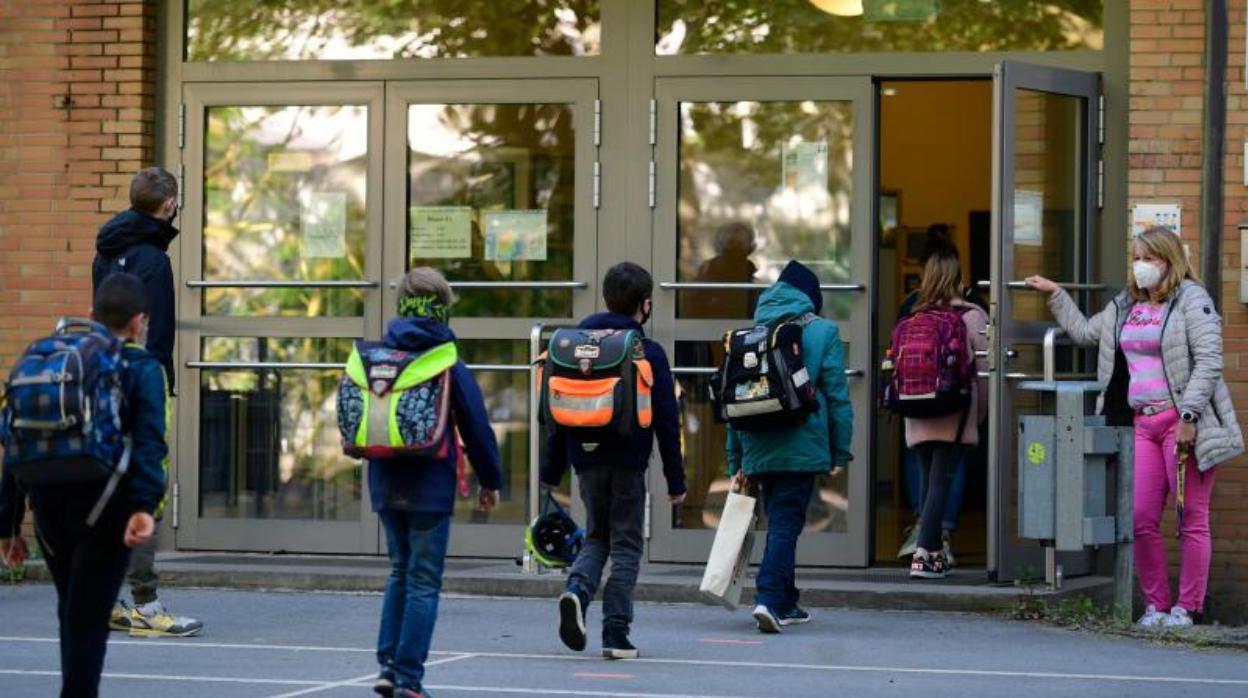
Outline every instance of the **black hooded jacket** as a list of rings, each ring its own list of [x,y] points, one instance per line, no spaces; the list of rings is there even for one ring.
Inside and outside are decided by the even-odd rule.
[[[93,292],[109,274],[118,271],[134,274],[142,280],[148,293],[150,323],[146,348],[164,367],[171,395],[174,387],[173,353],[175,332],[173,275],[167,249],[179,231],[168,222],[143,212],[130,209],[118,214],[100,228],[96,243],[96,254],[92,268]]]

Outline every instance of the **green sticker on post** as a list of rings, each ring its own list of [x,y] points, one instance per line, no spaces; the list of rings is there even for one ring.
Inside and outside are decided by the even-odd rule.
[[[1033,442],[1028,445],[1027,453],[1029,461],[1034,465],[1041,465],[1046,459],[1047,455],[1047,451],[1043,443],[1039,442]]]

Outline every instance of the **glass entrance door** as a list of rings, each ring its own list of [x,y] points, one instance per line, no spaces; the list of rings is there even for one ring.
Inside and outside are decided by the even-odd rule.
[[[456,556],[512,557],[521,553],[524,527],[530,519],[530,332],[536,322],[549,326],[572,323],[595,308],[597,250],[595,189],[597,80],[590,79],[510,80],[427,81],[388,84],[384,279],[397,279],[412,266],[431,266],[444,272],[457,294],[452,323],[461,351],[482,389],[502,454],[503,486],[500,506],[489,515],[475,510],[477,484],[469,468],[460,478],[450,552]],[[382,290],[384,320],[393,317],[397,296],[389,284]]]
[[[381,317],[381,187],[383,92],[381,83],[359,83],[332,89],[284,84],[186,85],[182,275],[186,281],[179,298],[180,356],[185,360],[177,379],[179,398],[174,516],[179,547],[234,550],[377,553],[377,523],[367,504],[366,484],[357,463],[342,456],[334,409],[337,382],[354,338],[378,336]]]
[[[1018,417],[1053,408],[1042,401],[1042,394],[1019,389],[1019,382],[1043,378],[1045,334],[1055,325],[1043,296],[1028,289],[1022,280],[1037,273],[1063,283],[1085,310],[1105,302],[1103,287],[1092,280],[1094,233],[1097,221],[1097,188],[1099,75],[1007,61],[998,66],[994,78],[994,187],[993,192],[990,354],[991,378],[989,501],[989,575],[1002,582],[1028,575],[1037,576],[1044,570],[1042,550],[1036,542],[1017,539]],[[1056,378],[1087,378],[1094,365],[1082,351],[1073,355],[1068,347],[1058,359]],[[1090,565],[1087,554],[1063,556],[1067,575],[1084,573]]]
[[[847,378],[855,412],[854,461],[846,471],[820,476],[798,552],[799,565],[861,566],[867,564],[869,452],[870,389],[862,378],[869,366],[872,286],[873,93],[869,78],[717,78],[709,79],[660,79],[657,84],[657,128],[653,266],[658,287],[653,328],[668,350],[685,400],[684,444],[689,495],[682,507],[670,507],[660,494],[653,495],[651,560],[704,563],[727,490],[724,425],[715,423],[707,396],[708,375],[721,360],[724,331],[750,324],[758,294],[777,279],[788,259],[798,258],[817,272],[824,288],[824,317],[838,322],[845,347]],[[650,492],[666,493],[660,467],[653,467]]]

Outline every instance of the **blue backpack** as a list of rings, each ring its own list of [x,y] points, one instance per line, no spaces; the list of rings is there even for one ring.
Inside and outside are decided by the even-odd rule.
[[[0,411],[0,444],[4,449],[3,464],[24,487],[57,486],[107,481],[104,492],[87,521],[93,525],[127,469],[130,457],[130,442],[123,434],[122,341],[97,322],[64,317],[58,324],[55,335],[34,341],[18,360],[7,381]]]

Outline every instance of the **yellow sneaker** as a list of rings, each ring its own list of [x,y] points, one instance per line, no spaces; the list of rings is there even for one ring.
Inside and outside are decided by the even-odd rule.
[[[133,608],[129,616],[130,626],[130,636],[135,637],[149,637],[153,636],[176,637],[189,637],[197,634],[202,630],[203,624],[199,621],[191,618],[172,616],[158,601],[151,604]]]
[[[117,600],[114,605],[110,613],[109,623],[108,623],[110,630],[119,631],[127,631],[131,629],[130,614],[132,610],[124,601]]]

